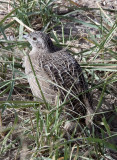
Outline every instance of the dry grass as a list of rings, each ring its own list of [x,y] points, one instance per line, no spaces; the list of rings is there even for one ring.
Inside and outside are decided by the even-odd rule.
[[[117,36],[116,32],[117,28],[117,23],[116,16],[117,10],[111,9],[102,10],[100,4],[95,8],[88,8],[76,5],[76,3],[68,4],[62,4],[52,0],[34,1],[36,0],[25,1],[22,0],[18,1],[1,1],[0,12],[0,32],[0,100],[1,118],[2,124],[0,127],[1,138],[0,136],[0,159],[9,160],[27,159],[34,160],[63,160],[77,160],[87,159],[108,160],[117,159],[117,127],[116,123],[117,117],[117,41]],[[62,127],[65,121],[60,119],[62,105],[59,105],[59,97],[58,100],[58,104],[53,108],[51,105],[42,110],[43,103],[33,101],[33,97],[22,66],[24,51],[30,50],[30,47],[28,43],[23,41],[22,35],[30,30],[26,28],[20,23],[16,22],[16,18],[32,29],[37,30],[44,30],[50,33],[52,39],[57,47],[67,47],[70,51],[78,60],[84,70],[85,76],[89,84],[93,99],[94,114],[96,118],[92,126],[92,130],[89,130],[87,126],[81,127],[81,131],[75,139],[73,135],[69,141],[64,138],[64,131]]]

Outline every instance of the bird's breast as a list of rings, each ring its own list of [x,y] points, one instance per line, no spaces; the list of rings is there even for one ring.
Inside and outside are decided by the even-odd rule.
[[[45,98],[47,101],[48,102],[54,105],[55,104],[55,100],[57,95],[57,92],[52,88],[52,84],[49,77],[48,76],[45,72],[42,66],[40,66],[38,62],[36,60],[32,60],[32,65],[34,69],[36,76],[36,77],[34,75],[34,71],[33,73],[31,65],[28,59],[28,57],[26,57],[25,60],[25,65],[24,63],[25,68],[25,72],[27,76],[28,81],[33,94],[36,99],[42,99],[41,93],[39,87],[37,83],[36,78],[37,76],[37,79],[39,83],[40,86]]]

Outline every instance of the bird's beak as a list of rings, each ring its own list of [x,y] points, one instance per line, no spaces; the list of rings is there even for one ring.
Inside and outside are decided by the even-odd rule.
[[[28,38],[28,33],[27,35],[23,35],[23,38],[27,40]]]

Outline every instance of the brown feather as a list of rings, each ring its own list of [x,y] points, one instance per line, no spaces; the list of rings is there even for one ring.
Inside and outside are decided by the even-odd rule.
[[[65,110],[73,116],[78,118],[78,115],[86,115],[86,112],[90,113],[92,105],[91,97],[89,92],[87,91],[88,87],[83,75],[82,70],[80,66],[77,62],[76,60],[71,54],[64,50],[56,51],[52,43],[53,42],[46,37],[44,33],[40,32],[36,32],[29,34],[27,40],[31,43],[32,47],[32,51],[29,54],[35,71],[45,97],[47,101],[53,105],[55,105],[55,103],[56,97],[59,91],[61,101],[64,102],[65,99],[66,101]],[[25,71],[28,76],[28,79],[33,95],[40,99],[42,99],[39,88],[38,87],[35,80],[30,64],[28,60],[28,57],[26,57],[25,62]],[[37,41],[33,41],[33,39],[37,39]],[[87,92],[88,93],[84,93],[82,92]]]

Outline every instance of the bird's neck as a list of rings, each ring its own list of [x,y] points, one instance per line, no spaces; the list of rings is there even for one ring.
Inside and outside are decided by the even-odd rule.
[[[31,56],[36,56],[39,55],[37,56],[44,54],[48,52],[47,50],[34,47],[33,47],[30,53],[28,54]]]

